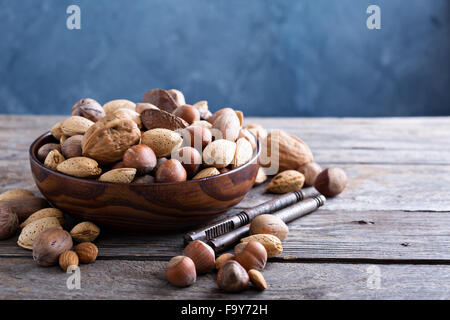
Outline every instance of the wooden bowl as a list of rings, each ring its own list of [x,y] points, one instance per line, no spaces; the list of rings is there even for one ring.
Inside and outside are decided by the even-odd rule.
[[[243,199],[253,186],[259,166],[257,158],[260,152],[259,140],[255,154],[249,163],[225,173],[216,176],[182,182],[171,183],[129,184],[111,183],[73,177],[46,168],[36,157],[38,149],[43,145],[55,141],[51,134],[47,132],[35,140],[29,148],[31,170],[36,184],[41,192],[53,206],[74,217],[122,229],[148,231],[160,233],[165,233],[186,230],[216,217],[237,204]]]

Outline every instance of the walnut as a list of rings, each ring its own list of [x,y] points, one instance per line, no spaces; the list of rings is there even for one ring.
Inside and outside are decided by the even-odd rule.
[[[137,125],[133,120],[125,118],[118,118],[113,115],[108,115],[100,120],[90,127],[88,131],[84,135],[82,142],[82,154],[96,160],[102,164],[110,164],[121,160],[126,150],[132,146],[139,143],[141,137],[141,133]]]

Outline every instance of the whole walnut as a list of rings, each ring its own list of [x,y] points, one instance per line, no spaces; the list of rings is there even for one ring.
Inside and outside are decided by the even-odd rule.
[[[19,221],[18,216],[7,207],[5,206],[0,206],[0,240],[6,239],[14,235],[17,230],[19,225]]]
[[[141,132],[136,124],[133,120],[126,118],[118,118],[113,115],[108,115],[100,120],[90,127],[83,137],[82,144],[82,155],[96,160],[102,164],[111,164],[121,160],[126,150],[132,146],[139,143],[141,136]]]

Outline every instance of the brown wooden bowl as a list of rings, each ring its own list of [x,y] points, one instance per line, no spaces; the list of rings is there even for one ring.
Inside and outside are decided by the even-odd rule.
[[[225,173],[216,176],[182,182],[168,183],[136,184],[126,184],[103,182],[95,180],[72,177],[46,168],[36,157],[38,149],[43,145],[55,141],[51,134],[47,132],[35,140],[29,148],[31,170],[36,184],[41,192],[53,206],[74,217],[121,229],[147,231],[162,233],[166,233],[188,229],[214,218],[237,204],[243,199],[253,186],[259,166],[257,159],[260,153],[260,147],[259,140],[255,154],[249,163]]]

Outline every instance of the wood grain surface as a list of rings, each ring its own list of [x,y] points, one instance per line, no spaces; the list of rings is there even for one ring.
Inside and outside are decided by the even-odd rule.
[[[450,246],[450,118],[377,118],[367,119],[345,118],[340,119],[326,118],[248,118],[247,123],[257,122],[269,129],[280,128],[299,136],[309,144],[317,160],[323,167],[338,166],[344,169],[350,178],[347,189],[316,212],[289,224],[290,234],[284,242],[284,253],[270,261],[264,274],[270,287],[264,294],[251,290],[237,296],[220,293],[215,286],[215,274],[200,277],[196,285],[186,289],[175,289],[166,282],[162,273],[169,258],[182,252],[182,234],[163,236],[118,233],[102,229],[102,234],[98,241],[99,259],[95,264],[82,266],[82,289],[77,292],[68,290],[64,284],[68,276],[57,267],[41,268],[32,262],[30,252],[16,246],[16,237],[0,242],[0,298],[55,298],[80,299],[85,298],[188,299],[343,299],[347,298],[370,299],[449,299]],[[0,116],[0,192],[12,188],[25,188],[39,194],[30,174],[27,149],[32,141],[63,116]],[[227,214],[256,205],[273,197],[264,193],[264,185],[254,188],[248,196]],[[381,269],[381,290],[369,290],[366,284],[368,278],[367,269],[372,264]],[[69,218],[68,227],[77,222]]]

